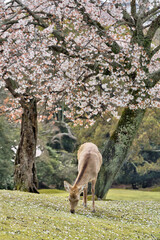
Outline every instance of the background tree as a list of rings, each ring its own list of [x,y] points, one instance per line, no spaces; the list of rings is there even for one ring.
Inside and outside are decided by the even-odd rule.
[[[41,1],[37,2],[33,1],[25,1],[25,4],[18,0],[12,0],[7,6],[1,1],[1,23],[2,61],[1,65],[2,69],[1,76],[5,82],[10,78],[14,81],[18,80],[18,92],[27,93],[29,103],[35,93],[35,89],[43,91],[46,96],[46,88],[51,94],[49,98],[55,99],[54,93],[58,91],[63,93],[63,97],[67,106],[72,111],[68,113],[68,117],[73,118],[75,114],[74,107],[79,118],[84,117],[91,123],[93,117],[98,114],[103,115],[106,111],[110,111],[116,116],[116,106],[125,107],[116,129],[105,146],[103,154],[104,161],[98,184],[97,193],[99,197],[103,197],[110,187],[118,171],[123,163],[144,115],[146,107],[159,107],[159,87],[158,83],[160,71],[158,54],[160,49],[160,45],[152,45],[156,33],[160,24],[160,5],[149,1],[116,1],[113,3],[109,1],[102,2],[98,1],[76,1],[78,0],[53,2]],[[21,41],[25,44],[19,44],[18,36],[22,36]],[[17,68],[17,55],[20,60]],[[39,94],[36,97],[45,95]]]
[[[16,108],[18,104],[22,107],[21,137],[15,160],[15,188],[21,190],[33,192],[38,192],[37,187],[37,180],[35,160],[37,137],[37,101],[46,102],[46,98],[52,100],[51,94],[48,98],[47,95],[51,89],[51,84],[49,80],[54,72],[54,65],[51,61],[51,58],[47,59],[48,53],[42,47],[42,53],[40,50],[41,40],[41,36],[37,37],[37,41],[35,40],[36,36],[36,28],[34,29],[27,23],[31,20],[21,10],[22,5],[18,10],[13,7],[7,7],[5,2],[1,1],[1,5],[2,7],[0,11],[1,17],[1,36],[5,36],[1,40],[1,76],[5,84],[1,82],[1,86],[5,86],[10,92],[15,99],[14,103],[11,107]],[[28,18],[27,22],[12,21],[12,17],[19,16],[19,14],[25,15],[24,20]],[[57,80],[53,86],[55,92],[57,85],[60,90],[61,86]],[[9,19],[5,20],[5,12],[8,13]],[[17,13],[11,16],[14,11]],[[41,66],[43,61],[44,68]],[[18,39],[20,35],[22,39]],[[16,114],[15,110],[13,115]],[[56,99],[59,99],[58,95]]]
[[[159,161],[160,157],[159,144],[159,134],[160,129],[159,124],[160,118],[159,113],[159,109],[147,109],[144,117],[140,127],[137,133],[130,149],[127,156],[126,160],[123,165],[121,170],[118,173],[116,177],[113,182],[113,186],[119,187],[119,185],[129,188],[135,188],[150,187],[157,184],[158,185],[160,181],[160,174]],[[83,127],[83,121],[81,120],[82,127],[79,130],[79,125],[75,126],[71,126],[77,138],[78,144],[82,144],[85,140],[93,142],[102,150],[106,141],[113,133],[116,127],[118,120],[110,115],[112,114],[106,114],[105,118],[99,117],[93,125],[86,128]],[[119,113],[123,110],[119,111]]]

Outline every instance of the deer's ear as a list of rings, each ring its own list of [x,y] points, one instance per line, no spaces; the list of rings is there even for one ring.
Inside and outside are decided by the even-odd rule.
[[[88,186],[86,184],[81,186],[78,188],[79,193],[80,193]]]
[[[66,181],[64,181],[64,189],[65,187],[66,191],[69,191],[71,188],[72,187],[71,184],[70,184]]]

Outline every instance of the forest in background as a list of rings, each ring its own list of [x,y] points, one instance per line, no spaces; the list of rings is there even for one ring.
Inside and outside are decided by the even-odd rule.
[[[37,153],[36,161],[37,167],[37,172],[40,188],[54,188],[63,189],[63,181],[66,180],[73,183],[77,173],[77,160],[76,153],[79,146],[85,142],[90,141],[96,144],[102,152],[103,151],[104,143],[113,132],[117,124],[118,120],[108,113],[105,117],[98,117],[95,123],[91,126],[85,127],[85,119],[79,125],[75,125],[62,117],[58,116],[53,116],[50,120],[47,119],[43,122],[39,123],[39,129]],[[118,187],[132,188],[134,189],[151,187],[160,184],[160,145],[159,141],[160,129],[160,109],[148,109],[138,132],[130,150],[126,160],[115,180],[113,186]],[[1,180],[0,187],[2,189],[13,189],[14,183],[13,174],[14,176],[14,160],[17,146],[19,141],[20,123],[9,122],[5,116],[0,116],[0,176]],[[76,140],[72,149],[69,146],[69,140],[66,138],[66,147],[68,144],[68,149],[64,147],[64,149],[53,149],[58,147],[51,144],[52,139],[55,139],[57,128],[57,123],[61,122],[62,119],[67,122],[64,124],[70,129],[72,136],[74,136]],[[1,100],[5,97],[1,94]],[[119,109],[120,114],[123,109]]]
[[[97,144],[101,151],[103,151],[104,143],[112,134],[116,128],[117,120],[106,113],[105,118],[97,118],[95,124],[87,128],[84,128],[82,121],[80,125],[75,126],[67,122],[71,128],[73,135],[77,138],[76,147],[73,153],[69,153],[65,151],[56,150],[51,147],[50,141],[54,137],[53,124],[54,119],[50,118],[50,120],[39,124],[38,147],[42,154],[37,157],[37,171],[39,182],[43,186],[49,187],[63,188],[63,180],[68,176],[68,181],[73,182],[77,171],[76,162],[77,164],[76,155],[77,148],[80,144],[87,141],[91,141]],[[158,137],[159,137],[159,129],[160,110],[148,109],[135,139],[125,162],[113,184],[117,186],[121,185],[126,185],[135,189],[141,187],[146,188],[160,183],[160,146]],[[19,137],[20,127],[19,123],[10,124],[3,115],[0,120],[0,171],[1,183],[0,188],[13,189],[13,183],[15,148],[19,142]],[[157,30],[157,36],[154,37],[154,42],[158,41],[159,45],[159,33]],[[123,108],[118,111],[122,113]]]

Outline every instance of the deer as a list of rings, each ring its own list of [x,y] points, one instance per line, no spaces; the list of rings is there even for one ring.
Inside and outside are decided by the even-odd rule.
[[[83,203],[84,207],[87,207],[87,194],[88,184],[90,181],[92,185],[91,189],[92,193],[92,212],[95,212],[95,187],[97,179],[98,174],[100,170],[102,163],[102,156],[98,149],[98,147],[94,144],[90,142],[85,142],[87,143],[82,144],[79,149],[77,154],[78,162],[78,174],[75,181],[73,186],[66,181],[64,181],[64,187],[69,193],[70,211],[71,213],[75,213],[75,209],[78,204],[80,197],[81,192],[83,192]]]

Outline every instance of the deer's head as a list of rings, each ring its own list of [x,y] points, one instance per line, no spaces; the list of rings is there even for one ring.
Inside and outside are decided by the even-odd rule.
[[[70,211],[71,213],[75,213],[75,209],[78,204],[80,197],[80,193],[83,191],[84,187],[85,186],[73,186],[67,182],[65,180],[64,182],[64,186],[67,192],[68,190],[69,194],[69,198],[70,206]]]

